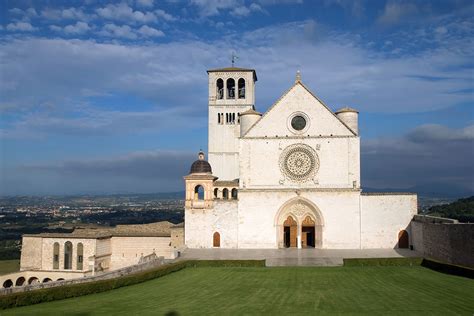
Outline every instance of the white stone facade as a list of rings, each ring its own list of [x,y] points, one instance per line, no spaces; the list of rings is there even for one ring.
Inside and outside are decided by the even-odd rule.
[[[243,101],[221,100],[217,109],[215,95],[215,81],[235,76],[236,72],[255,76],[253,70],[241,70],[233,68],[209,72],[209,162],[212,168],[212,176],[217,177],[213,187],[220,186],[220,181],[238,179],[238,197],[225,199],[220,193],[214,195],[213,203],[207,199],[197,202],[211,207],[193,208],[193,201],[187,201],[185,213],[185,245],[190,248],[260,248],[311,247],[329,249],[398,248],[401,233],[410,235],[410,223],[417,210],[417,198],[415,194],[362,194],[360,176],[360,138],[358,134],[358,111],[348,108],[342,109],[335,114],[297,78],[295,84],[261,117],[254,111],[254,103],[242,105]],[[256,122],[242,128],[244,132],[238,136],[238,121],[232,133],[220,132],[217,119],[217,112],[238,111],[244,112],[250,110]],[[231,162],[217,156],[217,152],[234,154]],[[198,183],[187,180],[186,192],[191,192]],[[215,189],[206,184],[206,191]],[[254,85],[252,85],[252,102],[254,99]]]

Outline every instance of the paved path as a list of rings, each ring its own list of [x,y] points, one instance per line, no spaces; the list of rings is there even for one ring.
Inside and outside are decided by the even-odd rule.
[[[180,259],[218,260],[241,260],[250,259],[259,260],[266,259],[266,266],[342,266],[344,258],[385,258],[408,257],[420,257],[419,253],[405,249],[315,249],[310,249],[187,249],[182,252]]]

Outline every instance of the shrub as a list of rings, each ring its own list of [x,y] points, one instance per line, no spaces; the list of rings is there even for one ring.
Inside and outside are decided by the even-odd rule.
[[[188,261],[181,261],[161,266],[154,269],[111,279],[55,287],[11,294],[2,296],[0,300],[0,310],[10,308],[69,298],[98,293],[118,288],[143,282],[170,274],[188,267],[265,267],[265,260],[210,260],[206,261],[190,260]]]
[[[421,258],[416,258],[412,257],[406,258],[402,257],[400,258],[363,258],[343,259],[344,266],[354,267],[352,266],[420,266],[423,259]]]
[[[460,276],[469,278],[474,279],[474,269],[471,268],[444,263],[430,259],[424,259],[421,264],[421,266],[437,271],[443,273]]]

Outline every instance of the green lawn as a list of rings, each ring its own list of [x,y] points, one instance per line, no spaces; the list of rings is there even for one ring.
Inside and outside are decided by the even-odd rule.
[[[0,260],[0,275],[8,274],[9,273],[19,271],[20,265],[20,261],[16,259],[17,260]]]
[[[324,314],[344,313],[351,314],[419,314],[434,315],[459,314],[474,315],[474,280],[443,274],[418,266],[416,267],[347,267],[325,268],[190,268],[150,281],[98,294],[1,311],[0,315],[55,315],[59,314],[76,315],[184,315],[188,314],[205,315],[214,314],[218,315],[227,314],[240,315],[247,314],[286,315],[323,313]]]

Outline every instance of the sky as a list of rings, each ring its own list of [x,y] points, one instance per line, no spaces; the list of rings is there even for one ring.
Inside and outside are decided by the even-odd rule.
[[[256,109],[263,113],[293,84],[297,69],[301,71],[302,81],[332,109],[349,106],[360,110],[362,186],[369,188],[444,188],[464,194],[474,192],[474,5],[471,0],[430,1],[296,0],[199,0],[49,1],[5,0],[0,2],[0,195],[86,194],[171,192],[184,190],[183,175],[187,174],[199,148],[207,151],[207,69],[231,66],[231,53],[238,55],[236,66],[255,69],[258,77],[256,88]]]

